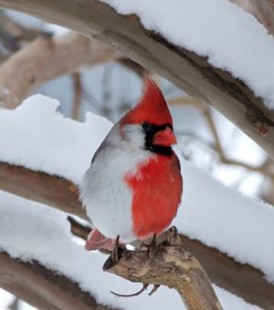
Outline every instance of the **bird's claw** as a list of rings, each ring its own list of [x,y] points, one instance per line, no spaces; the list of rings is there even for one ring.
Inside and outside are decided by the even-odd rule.
[[[120,243],[119,240],[119,235],[118,235],[115,242],[113,250],[111,255],[113,263],[114,264],[118,262],[122,256],[123,250],[125,249],[125,245]]]
[[[140,251],[141,250],[143,249],[147,251],[148,257],[150,257],[152,252],[157,248],[156,235],[157,234],[154,234],[152,239],[150,243],[146,244],[147,243],[142,243],[140,247]]]

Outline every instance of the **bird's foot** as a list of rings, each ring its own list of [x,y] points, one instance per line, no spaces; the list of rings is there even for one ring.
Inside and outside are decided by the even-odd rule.
[[[111,256],[114,264],[118,262],[120,259],[125,248],[126,248],[125,245],[126,244],[120,243],[119,238],[120,238],[119,235],[118,235],[115,241],[113,250]]]
[[[148,255],[148,257],[150,257],[153,251],[157,248],[156,235],[157,234],[154,234],[152,239],[150,243],[146,244],[147,243],[142,243],[140,246],[140,250],[146,250]]]
[[[108,238],[103,235],[95,228],[93,228],[89,234],[86,241],[85,248],[85,249],[89,251],[92,250],[105,250],[109,252],[112,252],[114,248],[115,244],[115,240]]]

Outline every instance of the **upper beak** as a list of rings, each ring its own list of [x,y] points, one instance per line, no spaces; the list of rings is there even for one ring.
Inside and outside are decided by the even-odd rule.
[[[160,131],[155,134],[153,140],[153,144],[156,145],[167,146],[167,147],[177,143],[176,138],[173,131],[170,127],[166,127],[165,129]]]

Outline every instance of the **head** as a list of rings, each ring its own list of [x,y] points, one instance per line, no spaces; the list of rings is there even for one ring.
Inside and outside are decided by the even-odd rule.
[[[176,139],[173,130],[173,121],[166,102],[161,91],[155,83],[151,79],[146,79],[145,84],[145,88],[143,96],[139,103],[132,109],[124,115],[120,121],[120,130],[122,138],[127,141],[132,143],[140,148],[154,152],[159,154],[168,155],[172,152],[171,145],[176,143]]]

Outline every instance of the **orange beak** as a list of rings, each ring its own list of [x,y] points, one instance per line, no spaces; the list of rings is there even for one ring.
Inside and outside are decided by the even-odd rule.
[[[153,144],[156,145],[166,146],[167,147],[177,143],[176,138],[173,131],[170,127],[166,127],[166,129],[160,131],[155,134],[153,140]]]

